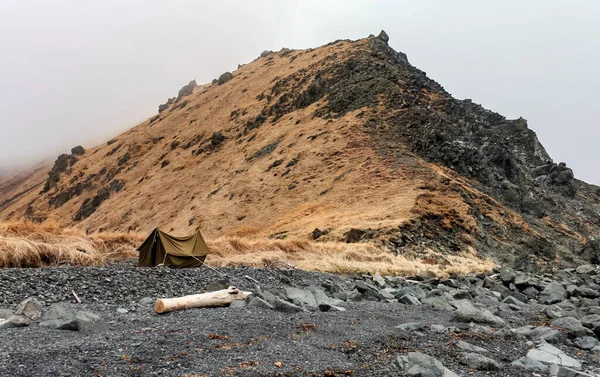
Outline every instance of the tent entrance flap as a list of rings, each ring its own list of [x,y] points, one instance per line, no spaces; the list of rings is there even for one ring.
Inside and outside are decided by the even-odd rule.
[[[192,268],[201,266],[210,252],[206,243],[200,231],[189,236],[181,237],[172,236],[155,228],[138,249],[139,253],[139,259],[138,266],[143,267],[151,267],[163,264],[167,266],[182,268]]]

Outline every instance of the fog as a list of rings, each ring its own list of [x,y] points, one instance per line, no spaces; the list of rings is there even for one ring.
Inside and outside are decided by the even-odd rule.
[[[0,172],[10,170],[67,152],[75,145],[90,147],[103,142],[155,114],[158,105],[176,94],[181,86],[195,78],[200,85],[253,59],[266,49],[315,47],[337,39],[359,39],[385,28],[392,47],[407,54],[410,62],[426,72],[457,98],[468,98],[510,118],[525,117],[555,161],[566,161],[578,178],[600,185],[600,170],[596,168],[600,107],[597,103],[600,84],[600,2],[595,0],[581,1],[400,1],[307,0],[297,1],[97,1],[63,0],[58,1],[0,0]]]

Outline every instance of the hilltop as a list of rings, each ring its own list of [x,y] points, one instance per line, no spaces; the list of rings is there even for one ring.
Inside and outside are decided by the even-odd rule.
[[[63,226],[79,228],[89,234],[107,231],[145,233],[156,227],[182,234],[200,228],[209,238],[240,237],[250,240],[271,239],[301,240],[319,243],[366,243],[385,253],[418,258],[428,264],[447,265],[451,256],[475,259],[486,258],[527,270],[553,264],[599,263],[600,253],[600,188],[578,180],[565,163],[554,163],[524,119],[510,120],[469,100],[456,100],[442,87],[388,45],[388,36],[384,33],[356,41],[340,40],[315,49],[266,51],[259,58],[203,86],[192,81],[159,108],[159,113],[124,133],[94,148],[77,147],[50,163],[0,180],[0,220],[56,221]]]

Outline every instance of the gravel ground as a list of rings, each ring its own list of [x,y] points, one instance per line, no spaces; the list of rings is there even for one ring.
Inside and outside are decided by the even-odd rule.
[[[35,321],[29,327],[2,329],[0,345],[0,376],[182,376],[186,375],[233,376],[400,376],[394,365],[397,357],[412,351],[419,351],[438,358],[445,366],[459,375],[482,376],[524,376],[526,371],[511,366],[510,362],[527,353],[532,345],[506,331],[491,335],[479,335],[466,330],[468,324],[453,322],[451,311],[392,303],[363,301],[345,304],[346,312],[284,313],[266,309],[231,308],[193,309],[161,315],[155,315],[152,304],[138,304],[139,299],[176,296],[197,293],[218,276],[215,272],[205,269],[189,270],[143,269],[123,265],[109,267],[87,268],[68,267],[35,269],[0,269],[0,308],[14,309],[16,304],[27,297],[37,297],[47,305],[53,302],[68,301],[72,307],[97,313],[108,322],[108,329],[100,332],[83,332],[59,330],[42,327]],[[347,277],[298,271],[285,272],[265,269],[236,268],[222,269],[240,289],[254,290],[254,285],[243,276],[250,275],[261,283],[261,287],[278,294],[286,284],[302,287],[331,280],[346,286],[353,284]],[[489,349],[489,356],[502,365],[501,370],[491,372],[470,370],[460,363],[460,350],[455,346],[458,339]],[[540,320],[539,311],[532,305],[528,310],[504,318],[512,328]],[[439,334],[426,328],[434,323],[465,329],[446,334]],[[426,330],[418,332],[400,330],[394,326],[415,321],[425,326]],[[76,290],[83,304],[75,303],[71,290]],[[566,347],[564,351],[571,356],[577,356],[577,349]],[[126,309],[128,313],[120,313],[117,309]]]

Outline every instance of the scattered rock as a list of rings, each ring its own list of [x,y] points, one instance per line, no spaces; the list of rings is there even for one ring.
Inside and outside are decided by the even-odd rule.
[[[571,367],[576,368],[581,368],[581,363],[575,359],[567,355],[559,349],[551,345],[546,343],[542,343],[536,348],[530,350],[527,354],[527,358],[547,364],[555,364],[561,366]]]
[[[500,365],[495,361],[491,359],[476,353],[464,353],[459,361],[471,369],[479,370],[484,371],[494,371],[500,369]]]
[[[222,85],[227,82],[233,79],[233,75],[229,72],[225,72],[219,77],[217,81],[218,85]]]
[[[315,311],[318,309],[318,305],[313,293],[307,290],[291,287],[284,287],[285,297],[289,300],[298,306],[310,311]]]
[[[594,377],[593,375],[581,372],[562,366],[561,365],[558,369],[556,374],[554,376],[551,372],[550,376],[552,377],[556,376],[557,377]]]
[[[43,308],[43,304],[38,301],[37,299],[33,298],[28,298],[19,304],[15,310],[14,314],[18,316],[21,315],[26,317],[31,320],[39,318],[41,316]]]
[[[101,331],[107,329],[107,324],[101,317],[94,313],[84,311],[78,312],[62,304],[53,304],[48,311],[44,315],[43,320],[40,324],[40,326],[64,330],[81,331]]]
[[[73,147],[71,150],[71,154],[74,155],[81,155],[85,154],[85,150],[80,144],[79,146]]]
[[[147,306],[154,305],[156,300],[153,299],[149,297],[144,297],[139,300],[138,303],[141,306]]]
[[[456,343],[457,347],[464,351],[470,352],[475,353],[473,352],[482,353],[489,352],[487,349],[473,345],[464,341],[460,340]]]
[[[544,289],[541,294],[539,301],[542,304],[548,305],[553,304],[560,302],[566,298],[567,293],[563,286],[556,282],[550,282]]]
[[[398,302],[408,305],[422,305],[422,303],[415,297],[411,294],[406,294],[398,298]]]
[[[276,308],[261,298],[259,297],[254,297],[247,305],[248,308],[251,309],[257,308],[262,309],[268,309],[273,310]]]
[[[460,322],[471,322],[487,324],[495,326],[502,326],[506,323],[502,319],[494,315],[489,311],[485,309],[478,309],[469,301],[464,300],[460,300],[455,302],[457,309],[454,314],[453,319]]]
[[[400,371],[403,375],[415,377],[458,377],[455,373],[444,367],[442,363],[434,357],[418,352],[410,352],[406,355],[397,357],[396,364]]]
[[[191,80],[188,84],[184,86],[179,90],[176,102],[180,100],[183,97],[188,96],[192,94],[194,89],[198,86],[195,80]]]

